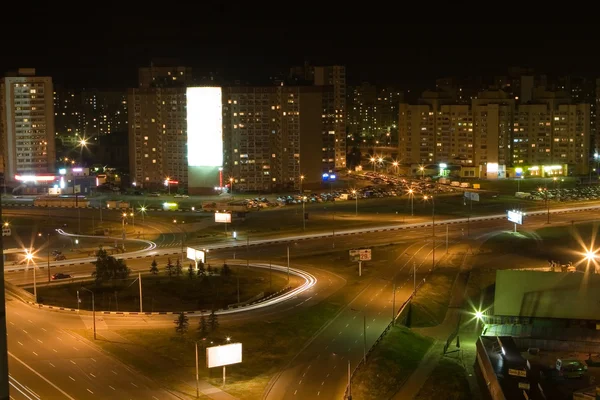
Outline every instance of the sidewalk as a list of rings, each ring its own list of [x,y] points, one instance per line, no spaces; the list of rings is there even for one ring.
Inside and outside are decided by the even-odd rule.
[[[432,337],[435,341],[416,369],[392,399],[395,400],[401,400],[412,399],[416,397],[432,372],[436,367],[443,356],[443,352],[446,341],[461,321],[462,309],[470,271],[474,259],[473,254],[478,246],[473,243],[463,243],[458,245],[454,249],[455,253],[462,254],[463,258],[460,264],[460,269],[459,274],[452,288],[452,293],[444,320],[441,324],[433,327],[423,328],[414,328],[413,330],[422,335]],[[469,381],[476,379],[472,372],[472,368],[468,368],[472,352],[468,351],[467,355],[469,360],[465,363],[465,367]],[[478,388],[470,382],[471,390],[472,399],[478,399]],[[467,343],[461,340],[461,348]],[[462,325],[458,332],[460,336],[462,329]]]
[[[173,371],[177,368],[172,365],[171,361],[144,348],[134,344],[118,334],[109,330],[98,331],[98,336],[99,340],[103,340],[111,343],[131,354],[143,362],[153,366],[160,365],[163,370]],[[210,384],[203,380],[199,380],[199,389],[202,394],[213,400],[238,400],[237,398]],[[177,383],[188,386],[191,392],[195,392],[196,383],[192,375],[189,380],[179,380]]]

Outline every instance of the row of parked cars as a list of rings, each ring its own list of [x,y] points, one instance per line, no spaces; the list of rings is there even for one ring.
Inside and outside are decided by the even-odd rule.
[[[583,201],[600,200],[600,186],[581,186],[576,188],[566,189],[567,188],[556,189],[540,190],[528,192],[521,192],[517,193],[517,197],[535,201],[545,201],[546,197],[550,201],[558,201],[562,202],[575,201]]]

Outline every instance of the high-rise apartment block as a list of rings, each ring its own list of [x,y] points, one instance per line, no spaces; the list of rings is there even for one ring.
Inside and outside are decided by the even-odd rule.
[[[527,104],[517,103],[513,96],[499,90],[482,92],[472,99],[470,105],[455,104],[454,98],[436,93],[426,93],[417,105],[401,104],[399,116],[399,157],[403,163],[434,164],[443,163],[482,167],[483,175],[487,172],[488,177],[505,176],[507,167],[531,168],[531,174],[538,175],[536,168],[566,165],[575,173],[587,173],[589,159],[590,115],[590,104],[572,104],[570,99],[565,93],[546,91],[543,87],[533,90],[532,98]]]
[[[161,88],[144,88],[130,89],[128,95],[129,141],[129,156],[131,181],[136,183],[139,187],[155,189],[162,186],[166,178],[186,186],[188,178],[187,163],[186,92],[185,86],[172,88],[163,87]]]
[[[54,172],[55,155],[54,138],[55,134],[54,123],[54,107],[52,78],[35,76],[35,69],[21,69],[12,76],[7,76],[0,81],[0,129],[2,164],[5,181],[14,181],[16,176],[43,174]]]
[[[318,86],[323,86],[328,85],[333,86],[334,99],[335,133],[335,168],[346,168],[346,140],[347,136],[346,129],[346,121],[347,117],[346,110],[346,71],[344,66],[316,66],[314,69],[314,84]]]
[[[266,87],[235,87],[223,88],[223,103],[224,168],[226,175],[234,179],[234,188],[245,191],[257,191],[298,190],[303,183],[305,187],[319,185],[323,173],[333,172],[335,167],[336,149],[336,127],[338,123],[336,112],[338,105],[333,87],[329,86],[270,86]]]
[[[403,101],[403,92],[390,88],[386,88],[380,89],[373,85],[364,82],[362,85],[352,88],[349,93],[347,105],[347,120],[349,136],[360,144],[365,143],[372,145],[390,145],[397,142],[398,105]]]

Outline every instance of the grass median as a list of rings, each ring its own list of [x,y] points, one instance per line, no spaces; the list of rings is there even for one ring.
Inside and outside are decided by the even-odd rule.
[[[412,328],[419,327],[428,327],[435,326],[443,322],[445,317],[453,285],[457,272],[456,270],[445,270],[438,271],[428,276],[426,281],[418,290],[410,305],[410,310],[407,319],[407,325]]]
[[[164,271],[154,275],[142,275],[142,287],[144,311],[183,311],[221,309],[238,302],[238,282],[239,284],[239,299],[243,302],[251,299],[265,296],[283,289],[288,285],[287,277],[284,273],[262,269],[239,267],[231,267],[231,275],[222,275],[217,275],[189,278],[185,269],[180,276],[169,277]],[[111,311],[139,311],[139,287],[136,274],[127,279],[113,283],[106,282],[98,284],[92,282],[49,285],[38,288],[38,297],[43,304],[72,308],[77,308],[78,291],[81,300],[80,309],[92,310],[89,293],[81,290],[82,286],[95,292],[96,310]],[[294,277],[290,277],[291,285],[297,284],[298,280]]]
[[[417,367],[432,343],[432,339],[420,335],[403,326],[394,326],[374,349],[365,366],[359,368],[352,381],[352,390],[353,398],[364,400],[370,400],[389,399],[398,391],[404,382]]]

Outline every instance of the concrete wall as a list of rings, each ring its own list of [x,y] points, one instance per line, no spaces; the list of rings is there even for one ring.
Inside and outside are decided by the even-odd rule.
[[[477,338],[476,347],[477,351],[476,356],[476,361],[480,368],[484,380],[487,385],[487,390],[492,399],[493,400],[506,400],[506,399],[494,371],[481,338]]]

